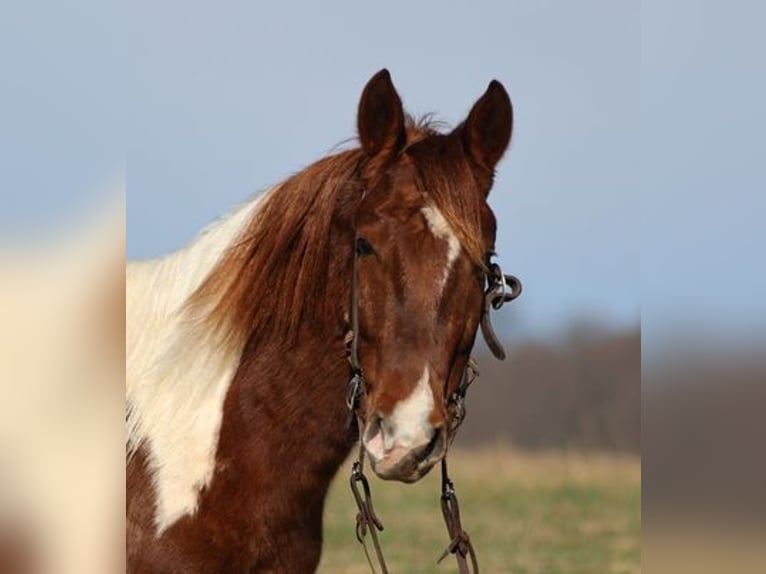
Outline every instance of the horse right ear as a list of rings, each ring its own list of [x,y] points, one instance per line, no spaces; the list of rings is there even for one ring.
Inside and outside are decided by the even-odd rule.
[[[458,128],[462,133],[463,138],[467,151],[481,167],[493,172],[496,165],[503,155],[510,142],[513,124],[513,111],[511,101],[507,92],[500,82],[493,80],[482,97],[475,103],[463,125]]]
[[[400,151],[406,141],[406,136],[402,103],[392,83],[390,74],[387,69],[382,69],[369,80],[362,93],[360,100],[357,120],[359,140],[363,149],[370,158],[383,154],[391,156]]]

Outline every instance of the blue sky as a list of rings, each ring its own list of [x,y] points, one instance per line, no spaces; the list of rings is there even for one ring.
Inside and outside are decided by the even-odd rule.
[[[124,83],[123,47],[125,39],[120,6],[116,3],[102,0],[77,0],[66,2],[32,0],[28,2],[0,2],[0,200],[0,239],[19,236],[27,238],[45,234],[83,216],[83,212],[99,201],[104,189],[115,185],[115,180],[124,179],[125,150]]]
[[[766,267],[764,263],[764,217],[766,213],[766,171],[764,165],[766,122],[766,36],[762,33],[766,14],[765,3],[745,0],[727,2],[678,0],[644,3],[642,16],[641,113],[641,290],[643,351],[651,355],[671,347],[674,340],[714,342],[718,348],[766,341]]]
[[[3,233],[60,220],[93,202],[93,191],[117,177],[127,178],[127,253],[132,258],[152,257],[183,246],[203,226],[244,199],[325,155],[339,142],[353,135],[358,96],[366,80],[381,67],[389,68],[406,106],[414,113],[431,112],[453,124],[461,120],[492,77],[506,84],[515,106],[515,129],[512,149],[500,166],[491,201],[500,222],[498,246],[506,269],[524,279],[525,295],[501,320],[508,331],[534,337],[559,332],[576,319],[625,326],[671,331],[676,325],[718,320],[736,328],[749,325],[763,306],[764,268],[759,246],[764,208],[763,135],[763,40],[759,30],[766,8],[755,2],[674,1],[488,2],[478,4],[438,2],[386,2],[278,3],[177,1],[114,3],[79,0],[75,3],[5,3],[0,10],[0,61],[3,71],[0,143],[0,223]]]
[[[357,2],[337,3],[331,12],[324,3],[307,3],[299,10],[287,3],[269,4],[268,11],[249,2],[223,9],[220,4],[177,2],[150,3],[138,1],[129,6],[128,250],[130,257],[151,257],[183,245],[209,220],[225,212],[249,194],[269,186],[326,154],[335,144],[354,135],[356,106],[364,82],[381,67],[388,67],[407,108],[416,114],[431,112],[454,125],[461,120],[492,78],[502,80],[511,94],[516,114],[513,147],[500,167],[491,201],[500,222],[498,247],[507,270],[523,278],[526,293],[505,323],[540,333],[555,331],[575,316],[621,325],[639,323],[639,87],[640,39],[638,3],[561,3],[555,12],[538,3],[496,3],[482,11],[469,4],[391,3],[374,8]]]

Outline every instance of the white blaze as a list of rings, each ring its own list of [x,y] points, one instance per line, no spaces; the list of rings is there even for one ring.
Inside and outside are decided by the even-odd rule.
[[[398,402],[390,416],[383,421],[383,433],[384,449],[389,450],[395,447],[400,447],[408,450],[413,447],[427,443],[431,437],[431,426],[428,420],[434,405],[433,393],[429,384],[429,370],[426,366],[412,393],[406,398]],[[386,428],[392,432],[386,432]]]
[[[426,365],[414,389],[408,397],[398,402],[389,416],[380,421],[380,427],[374,436],[366,436],[364,442],[366,450],[376,462],[386,457],[399,458],[414,448],[427,444],[430,440],[433,432],[428,418],[434,406],[434,398],[429,383],[429,371]]]
[[[438,285],[440,293],[446,284],[453,266],[459,255],[461,247],[460,243],[451,227],[438,208],[432,205],[428,205],[421,209],[431,232],[434,236],[447,242],[448,247],[447,258],[443,274],[439,281]]]

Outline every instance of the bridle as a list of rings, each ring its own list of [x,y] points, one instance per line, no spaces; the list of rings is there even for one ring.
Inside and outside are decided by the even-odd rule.
[[[346,338],[351,377],[348,384],[347,404],[348,412],[347,427],[356,419],[359,435],[359,454],[352,467],[350,485],[358,510],[356,518],[356,535],[364,550],[372,572],[376,572],[365,542],[368,532],[372,540],[381,574],[389,574],[377,534],[384,529],[374,510],[369,483],[363,471],[364,453],[363,436],[363,421],[360,411],[361,402],[366,393],[364,376],[359,359],[358,347],[359,331],[358,254],[355,248],[353,259],[350,328]],[[482,333],[489,348],[496,358],[503,360],[507,356],[491,325],[491,311],[500,309],[505,303],[515,300],[522,292],[521,281],[512,275],[505,275],[498,264],[492,261],[496,254],[489,251],[486,255],[483,304],[480,324]],[[449,553],[455,556],[461,574],[478,573],[478,560],[469,536],[462,527],[458,501],[453,481],[449,478],[445,453],[441,463],[441,508],[450,539],[449,543],[437,562],[441,562]],[[453,438],[465,418],[465,399],[468,388],[478,377],[478,369],[474,359],[469,357],[456,390],[445,399],[450,417],[450,434]],[[471,569],[467,566],[470,558]]]

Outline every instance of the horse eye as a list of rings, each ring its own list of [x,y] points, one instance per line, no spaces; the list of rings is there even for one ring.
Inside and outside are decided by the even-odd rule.
[[[375,253],[375,251],[371,244],[365,239],[362,237],[357,237],[356,242],[355,250],[357,256],[362,256],[371,255]]]

